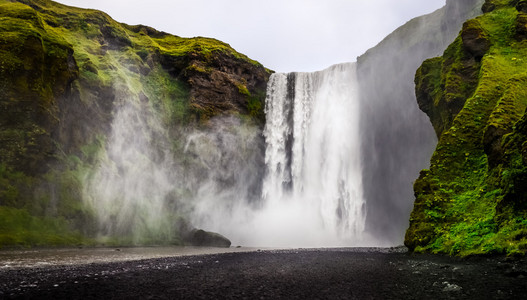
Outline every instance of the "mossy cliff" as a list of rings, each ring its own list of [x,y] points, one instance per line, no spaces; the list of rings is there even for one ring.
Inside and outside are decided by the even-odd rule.
[[[360,92],[360,113],[362,171],[364,195],[367,200],[367,213],[366,230],[371,234],[390,243],[401,243],[408,225],[408,218],[413,206],[413,193],[412,184],[421,169],[427,168],[437,140],[427,116],[418,108],[413,81],[416,70],[426,59],[440,55],[456,37],[464,22],[481,14],[482,0],[447,0],[445,6],[430,14],[418,17],[409,21],[388,36],[376,46],[358,58],[357,63]]]
[[[98,153],[103,147],[113,116],[114,108],[123,103],[123,99],[130,99],[157,112],[169,130],[175,132],[183,128],[205,126],[210,118],[218,115],[231,114],[261,126],[264,120],[263,110],[267,80],[271,72],[258,63],[239,53],[223,42],[207,38],[182,38],[141,25],[132,26],[116,22],[103,12],[66,6],[47,0],[0,0],[0,245],[70,244],[82,234],[86,236],[90,234],[91,213],[81,205],[81,182],[87,171],[92,168]],[[40,228],[56,238],[53,242],[46,238],[38,239]]]
[[[430,118],[439,139],[429,170],[423,170],[414,185],[416,199],[410,222],[410,226],[406,233],[405,243],[411,250],[460,255],[502,253],[527,253],[527,116],[525,112],[527,105],[527,1],[487,0],[483,6],[483,15],[465,22],[459,36],[440,57],[425,61],[418,70],[415,78],[417,99],[420,107]]]

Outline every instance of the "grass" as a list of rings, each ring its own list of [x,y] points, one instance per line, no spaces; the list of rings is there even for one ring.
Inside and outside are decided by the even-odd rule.
[[[18,209],[10,207],[0,206],[0,247],[25,247],[48,246],[85,245],[94,243],[78,232],[72,231],[67,221],[61,218],[39,217],[32,216],[25,209]]]

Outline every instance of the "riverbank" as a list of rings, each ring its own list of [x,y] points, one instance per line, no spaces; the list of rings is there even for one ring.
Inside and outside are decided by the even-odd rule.
[[[390,299],[518,299],[527,294],[527,265],[524,258],[489,257],[455,258],[441,256],[409,254],[398,249],[337,248],[329,249],[272,250],[183,256],[171,256],[139,260],[81,264],[68,264],[0,269],[0,298],[13,299],[108,299],[218,299]]]

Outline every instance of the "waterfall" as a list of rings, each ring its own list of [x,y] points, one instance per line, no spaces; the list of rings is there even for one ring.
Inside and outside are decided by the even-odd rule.
[[[283,238],[293,243],[302,243],[309,246],[338,245],[357,245],[363,243],[366,212],[362,189],[362,178],[359,129],[359,102],[355,63],[347,63],[333,66],[320,72],[306,73],[272,74],[269,82],[266,103],[267,122],[264,131],[266,143],[265,161],[267,172],[263,184],[262,196],[264,203],[264,214],[269,221],[261,226],[271,226],[276,228],[275,236],[278,240],[281,233],[288,236]]]
[[[211,119],[207,126],[185,130],[176,136],[170,136],[150,102],[141,100],[130,88],[130,82],[119,88],[115,102],[112,125],[98,163],[87,181],[84,201],[97,218],[101,238],[118,238],[117,242],[148,243],[173,242],[177,237],[180,225],[186,226],[188,221],[193,226],[220,233],[230,238],[234,245],[280,247],[360,246],[369,245],[365,232],[366,207],[362,187],[362,172],[359,136],[359,99],[355,63],[347,63],[334,66],[320,72],[306,73],[273,74],[269,81],[266,102],[267,122],[263,131],[254,123],[235,116],[222,116]],[[181,145],[180,150],[174,149],[174,141]]]

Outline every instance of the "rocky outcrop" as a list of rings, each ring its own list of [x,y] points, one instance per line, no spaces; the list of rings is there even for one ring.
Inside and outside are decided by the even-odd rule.
[[[201,112],[207,117],[211,117],[220,113],[227,112],[239,112],[243,114],[249,114],[257,118],[261,121],[264,121],[262,99],[265,95],[266,86],[269,75],[268,71],[253,62],[247,61],[241,61],[229,53],[220,52],[216,52],[207,57],[193,54],[189,65],[179,75],[190,85],[190,105],[196,110]]]
[[[100,151],[104,147],[117,108],[128,102],[158,114],[168,129],[174,148],[179,147],[177,132],[210,125],[209,118],[227,114],[241,116],[249,123],[263,126],[265,90],[271,71],[220,41],[208,38],[183,38],[140,25],[132,26],[116,22],[103,12],[66,6],[49,0],[19,0],[15,1],[0,1],[0,119],[0,206],[12,206],[29,211],[32,215],[62,218],[81,229],[90,228],[90,212],[82,207],[81,201],[83,190],[81,181],[95,165]]]
[[[236,113],[253,116],[257,122],[263,123],[263,106],[266,84],[270,71],[219,41],[203,38],[185,39],[157,31],[145,26],[131,26],[117,23],[102,12],[78,9],[43,0],[22,0],[2,5],[0,13],[6,21],[2,23],[1,47],[2,61],[0,70],[1,130],[0,163],[31,174],[45,171],[46,159],[54,155],[57,143],[67,152],[77,150],[99,133],[105,132],[111,119],[112,107],[119,97],[117,87],[119,79],[113,70],[125,69],[140,76],[139,81],[141,91],[134,96],[145,100],[170,97],[169,91],[177,89],[184,97],[182,110],[202,121],[223,113]],[[155,85],[153,73],[159,67],[170,72],[166,82]],[[150,90],[161,90],[156,96]]]
[[[526,76],[524,71],[527,63],[525,44],[515,42],[522,39],[523,32],[517,25],[523,14],[520,9],[512,8],[519,5],[519,1],[493,1],[487,0],[483,9],[486,13],[480,17],[466,22],[458,38],[441,57],[425,61],[416,74],[416,93],[420,108],[428,114],[439,138],[439,142],[431,159],[430,169],[422,171],[414,184],[415,202],[404,244],[414,251],[427,251],[461,255],[492,253],[525,254],[527,250],[527,189],[527,166],[525,158],[525,111],[527,107]]]
[[[467,98],[474,92],[481,64],[482,50],[476,41],[478,37],[472,34],[473,27],[465,25],[460,35],[454,42],[445,52],[448,59],[437,58],[426,60],[417,71],[415,79],[417,102],[420,109],[428,115],[438,138],[440,137],[444,130],[448,129],[457,115],[463,107]],[[464,32],[469,30],[469,34]]]

